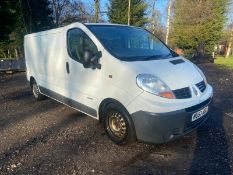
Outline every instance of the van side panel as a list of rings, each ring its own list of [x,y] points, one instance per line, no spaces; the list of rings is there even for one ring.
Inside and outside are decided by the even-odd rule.
[[[67,75],[65,74],[66,72],[64,52],[65,48],[64,41],[61,28],[57,31],[53,31],[42,32],[35,34],[31,34],[25,37],[25,55],[27,70],[27,77],[33,76],[36,80],[37,84],[48,89],[51,89],[57,93],[64,95],[64,81]]]
[[[66,41],[66,32],[67,30],[64,26],[63,28],[46,31],[28,35],[26,35],[24,39],[25,57],[27,69],[27,78],[29,81],[31,76],[34,77],[39,87],[41,93],[46,95],[52,98],[69,106],[79,110],[93,117],[97,118],[97,105],[98,101],[93,97],[89,94],[85,94],[81,93],[80,84],[85,89],[92,89],[93,82],[91,84],[89,77],[100,76],[100,70],[97,75],[95,70],[89,69],[84,69],[83,65],[79,63],[74,62],[72,59],[68,57]],[[70,72],[67,72],[67,63],[69,66]],[[90,86],[89,86],[84,82],[88,82]],[[76,70],[81,70],[77,73]],[[89,79],[89,80],[85,80],[85,78]],[[86,85],[90,88],[84,86]]]

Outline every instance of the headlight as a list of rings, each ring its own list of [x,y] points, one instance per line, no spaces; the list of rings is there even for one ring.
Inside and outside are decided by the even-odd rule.
[[[155,95],[160,96],[165,98],[174,99],[175,97],[173,93],[170,89],[164,82],[154,75],[148,74],[139,74],[136,79],[137,85],[142,89],[146,91]]]

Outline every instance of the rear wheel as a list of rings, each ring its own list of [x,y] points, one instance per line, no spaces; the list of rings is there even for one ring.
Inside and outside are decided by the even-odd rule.
[[[117,144],[121,145],[130,143],[134,141],[135,141],[135,134],[133,122],[130,115],[128,113],[124,108],[116,104],[112,103],[106,107],[104,114],[104,123],[105,129],[107,133],[111,140]]]
[[[36,101],[39,101],[45,99],[45,96],[40,93],[39,88],[37,85],[36,81],[35,80],[33,81],[31,86],[33,95]]]

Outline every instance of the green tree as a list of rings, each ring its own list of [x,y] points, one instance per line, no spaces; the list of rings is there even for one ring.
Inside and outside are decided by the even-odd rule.
[[[9,39],[9,34],[14,30],[15,22],[17,18],[16,3],[16,1],[14,0],[0,0],[0,19],[1,17],[0,24],[0,42],[4,41]]]
[[[49,29],[53,27],[54,27],[53,14],[51,13],[53,13],[50,2],[49,0],[19,0],[20,2],[22,13],[24,15],[22,15],[24,22],[25,28],[26,28],[28,33],[37,32]]]
[[[11,33],[11,40],[12,38],[11,46],[13,45],[15,49],[19,50],[18,51],[18,55],[21,56],[23,55],[23,39],[24,35],[30,33],[37,32],[49,29],[55,26],[54,23],[52,13],[51,5],[48,0],[39,0],[41,1],[35,0],[19,0],[17,4],[18,11],[20,12],[18,15],[15,25],[16,26],[14,32]]]
[[[128,0],[110,0],[108,9],[108,13],[109,21],[112,23],[127,24],[128,22]],[[146,14],[145,12],[147,8],[147,5],[144,0],[131,0],[130,17],[130,25],[139,26],[144,26],[147,22]]]
[[[230,0],[191,0],[193,1],[187,0],[181,0],[175,1],[174,20],[174,25],[175,42],[176,46],[182,49],[187,53],[194,53],[197,57],[201,57],[214,51],[214,47],[217,42],[221,38],[222,32],[226,18],[225,14],[227,10],[227,2]]]
[[[0,15],[1,19],[0,21],[1,25],[0,30],[1,34],[0,45],[0,57],[21,57],[23,54],[23,39],[24,35],[28,33],[37,32],[48,29],[54,26],[53,18],[52,15],[52,11],[50,7],[50,4],[48,0],[14,0],[10,1],[0,0]]]

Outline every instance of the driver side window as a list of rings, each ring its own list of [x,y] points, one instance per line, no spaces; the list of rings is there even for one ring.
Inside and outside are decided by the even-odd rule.
[[[78,62],[83,63],[84,56],[84,52],[88,50],[92,57],[93,56],[98,52],[98,50],[96,46],[93,42],[81,29],[76,28],[74,29],[70,29],[67,34],[67,44],[69,56],[73,59]]]

